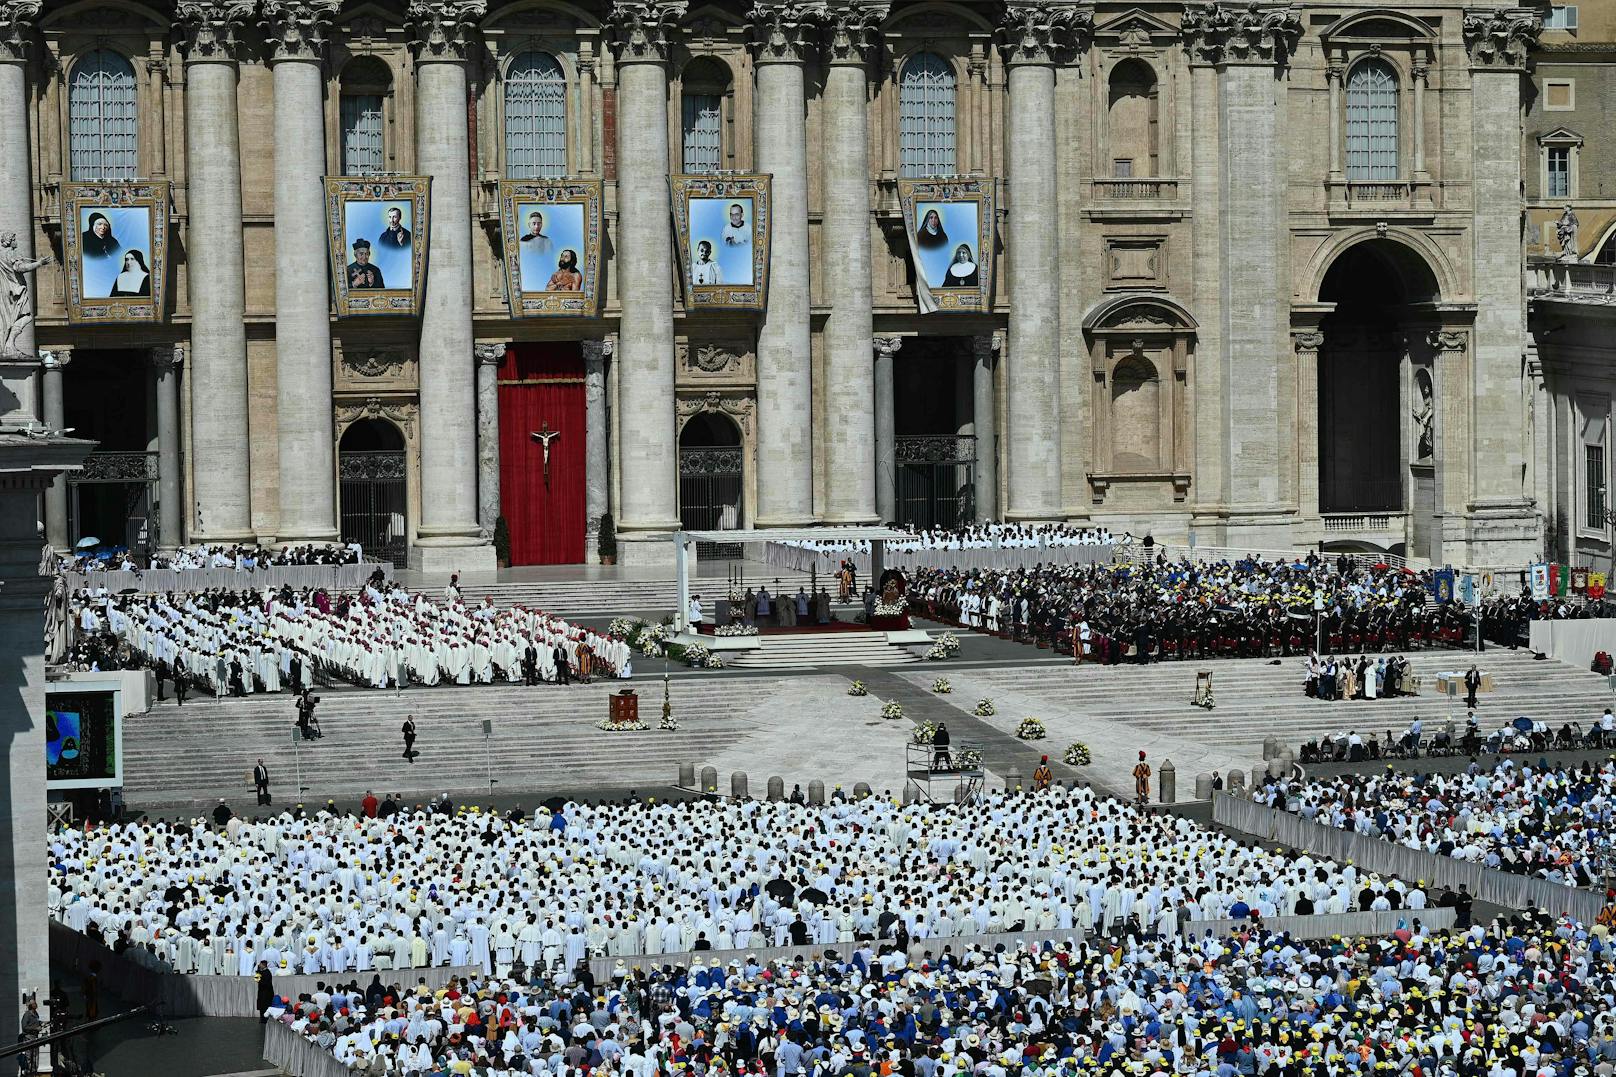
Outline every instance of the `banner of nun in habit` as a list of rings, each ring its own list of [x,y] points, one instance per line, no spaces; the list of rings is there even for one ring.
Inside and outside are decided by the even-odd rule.
[[[505,180],[500,183],[501,219],[507,294],[512,317],[554,316],[593,317],[598,309],[599,262],[602,220],[600,180],[513,181]]]
[[[64,184],[62,192],[68,319],[75,323],[160,322],[165,316],[170,186],[167,181],[133,183]]]
[[[766,304],[770,233],[770,174],[721,174],[717,175],[672,175],[669,180],[687,309],[763,310]]]
[[[328,243],[336,309],[339,317],[374,315],[406,316],[420,314],[428,241],[430,176],[392,176],[384,177],[326,177]]]
[[[898,189],[915,272],[915,291],[920,312],[987,312],[991,292],[994,215],[994,182],[987,178],[900,179]]]

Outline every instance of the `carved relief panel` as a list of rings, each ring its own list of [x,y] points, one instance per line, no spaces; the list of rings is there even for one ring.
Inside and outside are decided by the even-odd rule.
[[[751,345],[743,341],[732,339],[707,339],[697,338],[679,342],[676,346],[676,378],[679,386],[692,386],[709,384],[748,385],[756,383],[755,356]]]
[[[418,369],[412,349],[402,342],[368,342],[342,339],[334,350],[333,390],[336,394],[414,392],[418,383]]]

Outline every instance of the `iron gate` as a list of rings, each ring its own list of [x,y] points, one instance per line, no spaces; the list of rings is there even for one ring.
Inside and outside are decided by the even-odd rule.
[[[354,451],[339,453],[340,501],[340,524],[342,542],[359,542],[366,553],[401,568],[406,566],[407,548],[407,455],[402,451]]]
[[[681,526],[686,530],[720,530],[739,529],[742,525],[742,451],[740,447],[702,448],[679,449],[680,503]],[[697,543],[697,551],[699,559],[737,559],[743,556],[740,543]]]
[[[70,542],[74,542],[92,533],[108,545],[125,545],[133,551],[148,552],[164,540],[157,532],[156,516],[153,510],[159,471],[157,452],[90,452],[81,471],[70,473],[67,479]]]
[[[900,436],[895,439],[897,523],[924,528],[952,528],[971,523],[975,516],[974,473],[976,442],[975,436]]]

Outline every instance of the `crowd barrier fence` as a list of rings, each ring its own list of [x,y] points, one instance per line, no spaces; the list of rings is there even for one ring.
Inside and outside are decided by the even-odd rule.
[[[1462,884],[1476,900],[1512,909],[1538,908],[1554,915],[1570,915],[1585,924],[1593,924],[1604,903],[1601,893],[1496,870],[1310,821],[1303,817],[1220,792],[1213,799],[1213,822],[1261,839],[1343,863],[1350,862],[1364,871],[1456,889]]]
[[[323,588],[329,591],[351,591],[360,589],[378,568],[391,578],[393,571],[392,563],[367,562],[358,564],[274,566],[250,570],[238,570],[233,568],[124,570],[86,573],[71,571],[64,573],[68,589],[103,588],[115,593],[131,590],[141,593],[193,592],[216,589],[234,590],[290,587],[297,588]]]
[[[882,558],[886,568],[901,567],[912,571],[921,568],[959,569],[963,571],[1029,568],[1035,565],[1084,565],[1113,562],[1116,548],[1109,544],[1056,546],[953,549],[895,549],[887,543]],[[783,570],[807,574],[812,570],[829,577],[838,572],[844,559],[851,558],[860,577],[869,580],[871,555],[868,551],[850,552],[825,552],[773,542],[764,543],[763,559],[767,564]]]
[[[283,1072],[299,1077],[352,1077],[352,1072],[333,1055],[287,1025],[277,1021],[270,1021],[264,1027],[263,1058]]]

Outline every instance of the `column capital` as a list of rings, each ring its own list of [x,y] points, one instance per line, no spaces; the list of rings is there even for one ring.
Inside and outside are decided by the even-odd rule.
[[[998,350],[1001,330],[995,330],[990,333],[977,334],[972,338],[973,354],[974,359],[979,362],[991,361],[993,353]]]
[[[1091,9],[1060,0],[1010,0],[995,33],[1006,64],[1051,64],[1065,59],[1086,48],[1093,35],[1094,17]]]
[[[601,365],[615,351],[615,340],[608,337],[603,339],[584,340],[580,342],[581,351],[586,364],[591,367]]]
[[[474,360],[476,364],[497,367],[503,363],[508,347],[508,342],[478,342],[473,345]]]
[[[886,18],[890,10],[889,0],[831,0],[825,11],[823,27],[823,55],[829,65],[861,65],[867,63],[875,49],[876,39],[874,32]]]
[[[1244,7],[1221,0],[1199,0],[1186,6],[1181,22],[1181,30],[1192,60],[1203,63],[1248,65],[1285,64],[1293,53],[1303,30],[1300,14],[1296,7],[1252,3]]]
[[[406,17],[411,45],[418,62],[433,61],[457,62],[466,60],[468,50],[474,43],[476,25],[487,12],[487,0],[410,0]]]
[[[1294,329],[1291,333],[1294,347],[1298,353],[1309,352],[1317,353],[1321,349],[1324,342],[1324,335],[1321,330],[1316,327]]]
[[[1517,7],[1500,10],[1468,11],[1463,16],[1462,33],[1473,69],[1524,69],[1529,51],[1536,46],[1543,27],[1542,17],[1531,8]]]
[[[70,363],[72,359],[73,349],[72,345],[59,345],[46,349],[40,349],[39,355],[42,366],[46,371],[54,370],[59,371],[65,369]]]
[[[255,6],[254,0],[179,0],[176,6],[176,25],[186,63],[222,62],[231,63],[236,61],[239,44],[237,33],[252,16]]]
[[[827,14],[826,0],[753,0],[749,13],[749,26],[756,63],[803,63]]]
[[[0,0],[0,63],[19,63],[27,60],[29,48],[32,43],[33,23],[41,11],[41,0]]]
[[[667,60],[670,33],[687,11],[687,0],[614,0],[607,20],[611,30],[611,43],[615,51],[618,63],[661,63]]]
[[[882,358],[890,358],[901,349],[903,338],[897,336],[873,337],[873,347],[876,355]]]
[[[1465,351],[1468,344],[1468,335],[1460,330],[1433,329],[1428,332],[1426,341],[1433,350],[1439,353],[1444,352],[1451,352],[1456,353]]]
[[[185,356],[185,345],[180,343],[166,343],[153,346],[150,350],[150,361],[153,367],[161,374],[179,370],[183,367]]]
[[[288,60],[319,62],[322,58],[326,42],[325,35],[341,6],[343,0],[262,0],[259,22],[264,29],[272,50],[271,63]]]

